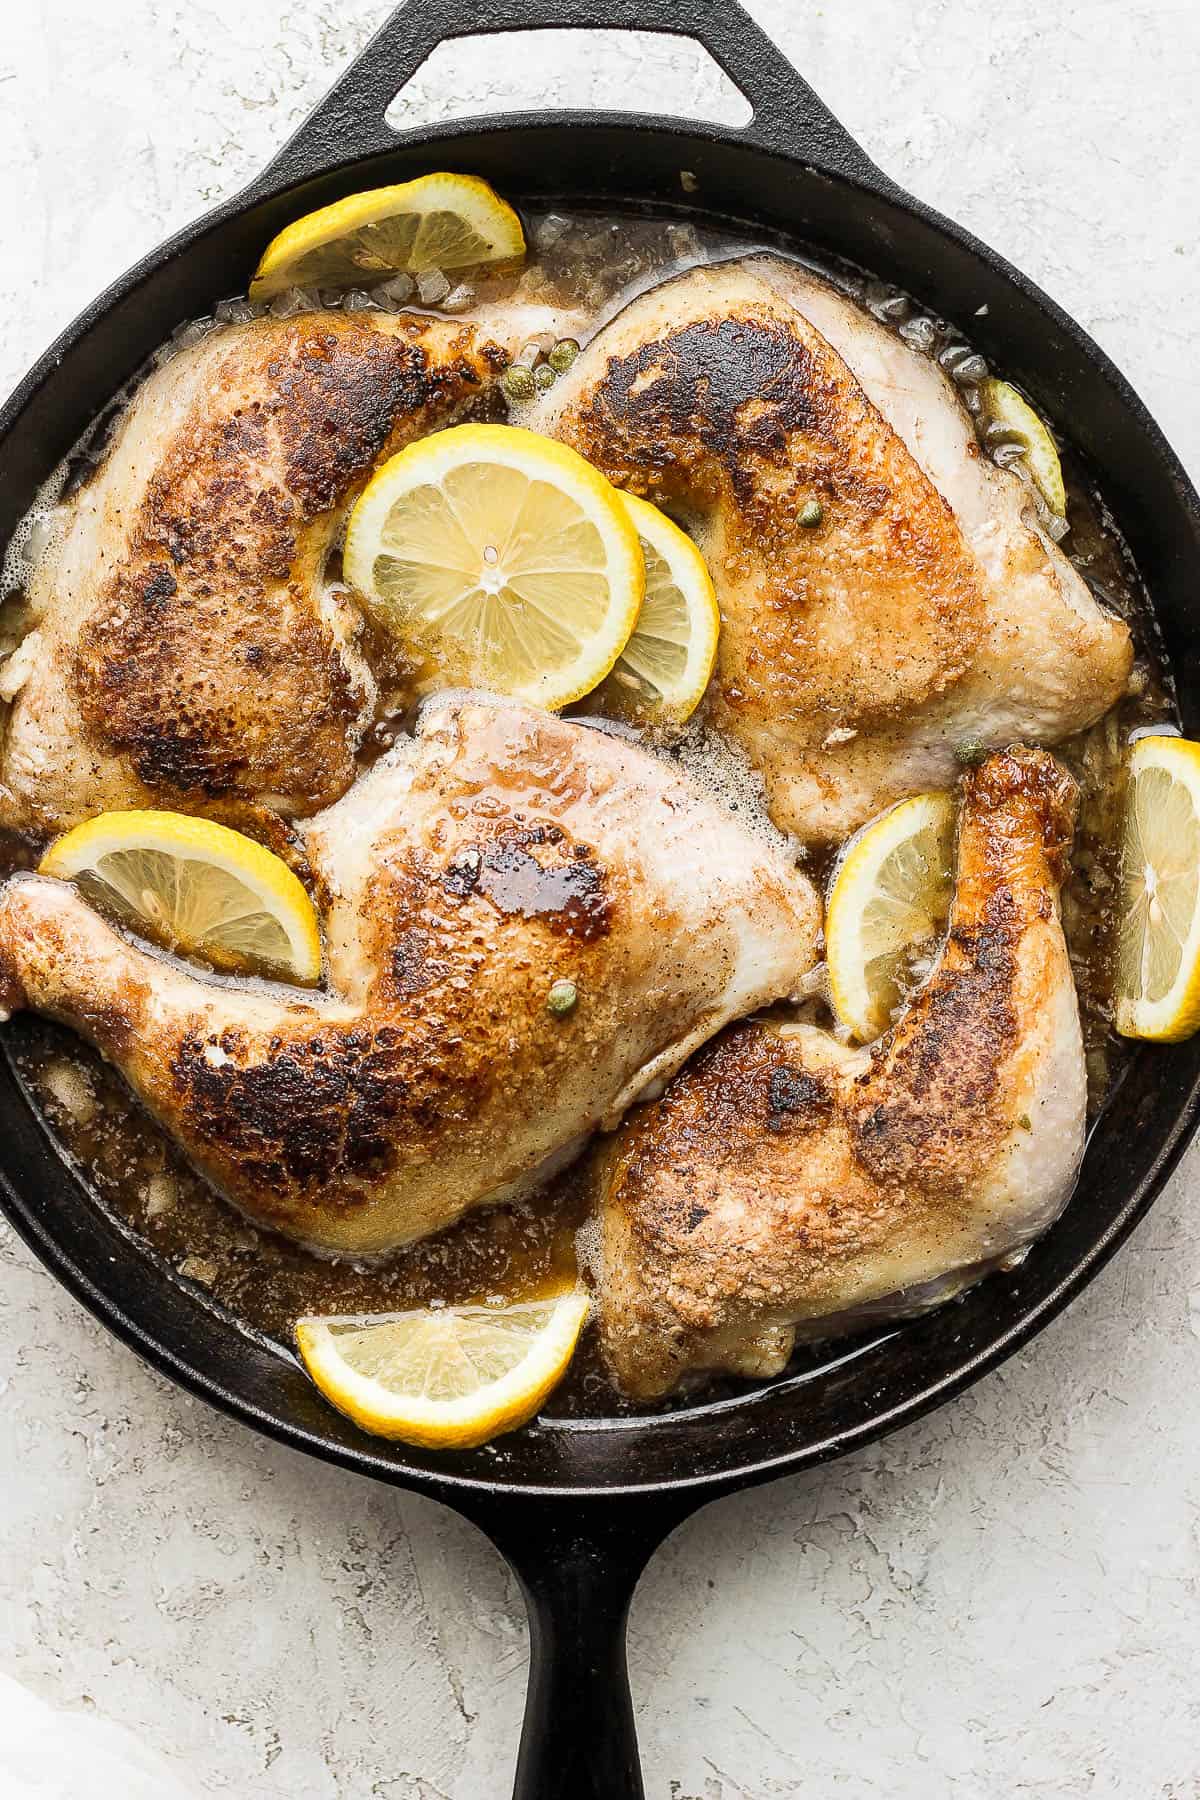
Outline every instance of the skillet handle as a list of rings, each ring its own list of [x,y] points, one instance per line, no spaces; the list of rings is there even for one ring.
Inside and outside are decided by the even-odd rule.
[[[506,1500],[496,1493],[486,1503],[456,1504],[492,1539],[518,1578],[529,1613],[530,1671],[513,1800],[645,1800],[626,1662],[626,1624],[635,1587],[652,1554],[696,1504],[670,1496],[531,1502]]]
[[[864,152],[737,0],[407,0],[390,17],[250,189],[253,194],[269,192],[339,164],[394,148],[405,135],[389,128],[384,116],[394,100],[441,42],[473,36],[556,28],[636,30],[693,39],[704,47],[750,103],[754,115],[741,134],[750,143],[785,154],[836,175],[877,183],[881,176]],[[422,135],[436,139],[437,128]]]

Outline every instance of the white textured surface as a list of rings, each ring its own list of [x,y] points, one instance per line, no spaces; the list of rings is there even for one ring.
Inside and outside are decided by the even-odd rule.
[[[1023,1355],[930,1421],[824,1472],[719,1503],[682,1530],[645,1577],[633,1613],[631,1653],[651,1800],[759,1800],[798,1793],[851,1800],[1198,1799],[1200,1782],[1200,1475],[1196,1393],[1200,1343],[1200,1160],[1194,1155],[1116,1265]],[[371,1488],[260,1441],[177,1395],[89,1322],[6,1232],[0,1240],[0,1666],[52,1701],[125,1722],[203,1792],[254,1800],[491,1800],[507,1791],[523,1688],[526,1637],[515,1590],[484,1540],[435,1505]],[[886,170],[1006,252],[1081,318],[1130,374],[1197,475],[1200,471],[1200,360],[1195,356],[1200,12],[1192,0],[860,0],[822,8],[795,0],[751,0],[752,9]],[[18,0],[0,38],[1,386],[6,388],[79,305],[148,246],[251,176],[384,14],[383,0]],[[545,63],[518,48],[440,65],[421,83],[422,116],[486,107],[511,77],[548,101],[708,104],[718,83],[687,54],[660,46],[643,57],[576,45]]]

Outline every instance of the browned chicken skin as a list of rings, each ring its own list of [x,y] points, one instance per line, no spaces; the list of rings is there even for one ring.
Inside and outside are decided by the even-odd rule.
[[[920,703],[962,674],[981,636],[983,597],[976,569],[949,509],[824,338],[763,281],[735,266],[693,273],[640,297],[593,342],[572,394],[551,396],[557,433],[624,487],[708,515],[708,556],[727,593],[735,583],[756,611],[752,633],[727,608],[717,691],[722,722],[735,721],[742,704],[824,731],[870,712],[892,713]],[[820,528],[801,526],[797,517],[811,501],[826,514]]]
[[[1075,990],[1056,905],[1071,833],[1076,788],[1045,751],[1015,750],[996,755],[964,779],[956,893],[947,942],[936,969],[895,1027],[873,1051],[851,1051],[814,1026],[752,1021],[735,1027],[693,1061],[658,1100],[634,1113],[603,1154],[600,1313],[604,1351],[621,1388],[643,1400],[668,1391],[690,1369],[773,1373],[787,1360],[795,1327],[824,1336],[867,1316],[915,1310],[951,1293],[1046,1229],[1070,1194],[1082,1149],[1087,1088]]]

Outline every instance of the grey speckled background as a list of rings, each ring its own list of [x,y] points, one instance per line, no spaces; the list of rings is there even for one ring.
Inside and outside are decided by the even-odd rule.
[[[1023,1355],[930,1421],[821,1473],[717,1504],[680,1531],[644,1579],[633,1612],[631,1650],[651,1800],[758,1800],[801,1793],[823,1800],[1197,1799],[1200,1794],[1200,1240],[1194,1155],[1115,1266]],[[507,1791],[524,1681],[525,1631],[516,1592],[484,1540],[433,1504],[375,1490],[264,1443],[182,1398],[102,1334],[4,1231],[0,1236],[0,1666],[58,1704],[125,1721],[204,1792],[255,1800],[491,1800]],[[885,169],[1000,248],[1081,318],[1126,370],[1200,476],[1200,364],[1195,357],[1200,16],[1194,0],[840,0],[751,0],[751,8]],[[149,245],[251,176],[385,13],[382,0],[26,0],[9,8],[0,44],[0,385],[6,387],[80,305]],[[491,108],[499,94],[690,109],[728,108],[712,69],[681,48],[576,43],[438,58],[410,102],[414,118]]]

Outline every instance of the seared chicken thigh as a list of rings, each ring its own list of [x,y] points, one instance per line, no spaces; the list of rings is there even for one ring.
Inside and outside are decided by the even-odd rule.
[[[950,688],[886,728],[828,746],[818,768],[789,774],[782,764],[774,779],[786,810],[802,815],[829,807],[855,820],[887,801],[926,788],[949,786],[957,771],[953,751],[965,741],[998,748],[1017,741],[1053,744],[1101,717],[1123,692],[1133,658],[1127,626],[1097,604],[1081,574],[1040,528],[1029,488],[1015,471],[1000,468],[981,452],[971,418],[948,375],[930,358],[908,349],[889,329],[823,279],[797,265],[764,256],[749,264],[815,326],[846,363],[870,400],[946,500],[980,571],[986,602],[986,627],[969,671]]]
[[[853,1051],[813,1025],[767,1021],[743,1023],[712,1045],[651,1104],[634,1113],[604,1154],[599,1294],[604,1351],[621,1388],[641,1400],[663,1394],[689,1370],[774,1373],[786,1362],[796,1327],[809,1336],[829,1335],[867,1316],[911,1312],[945,1298],[1045,1231],[1072,1192],[1084,1141],[1086,1080],[1074,982],[1059,918],[1057,897],[1072,832],[1075,784],[1045,751],[1017,749],[994,755],[963,779],[956,890],[947,939],[936,968],[891,1032],[873,1050]]]
[[[778,848],[756,839],[673,769],[623,740],[512,703],[458,699],[432,703],[415,740],[404,742],[304,831],[307,853],[325,898],[329,991],[320,994],[206,976],[129,941],[66,883],[22,874],[0,889],[0,1007],[30,1007],[74,1026],[119,1067],[153,1113],[222,1192],[255,1220],[317,1245],[348,1253],[382,1252],[444,1227],[470,1208],[518,1193],[579,1147],[595,1126],[611,1126],[648,1083],[673,1073],[693,1049],[734,1018],[796,990],[812,965],[819,920],[814,889]],[[560,1014],[547,1005],[555,981],[574,983],[575,1004]]]
[[[964,407],[942,372],[815,277],[773,258],[755,258],[692,271],[639,297],[602,330],[534,413],[532,422],[571,443],[620,485],[659,501],[690,525],[707,557],[721,603],[722,629],[712,696],[713,721],[740,742],[765,778],[772,815],[780,826],[807,839],[838,840],[886,803],[918,787],[951,780],[957,743],[1055,742],[1099,718],[1124,689],[1132,660],[1128,630],[1100,609],[1065,555],[1037,529],[1027,488],[983,457]]]
[[[68,502],[65,526],[34,572],[29,594],[33,629],[0,675],[0,695],[15,701],[6,722],[0,705],[0,825],[58,831],[108,808],[160,804],[194,810],[249,803],[303,816],[336,798],[353,780],[356,750],[372,717],[376,684],[358,643],[359,616],[325,580],[325,562],[350,500],[380,457],[453,418],[479,398],[533,325],[546,326],[546,309],[495,308],[490,329],[419,315],[310,313],[286,320],[270,317],[216,332],[151,375],[137,394],[97,475]]]

